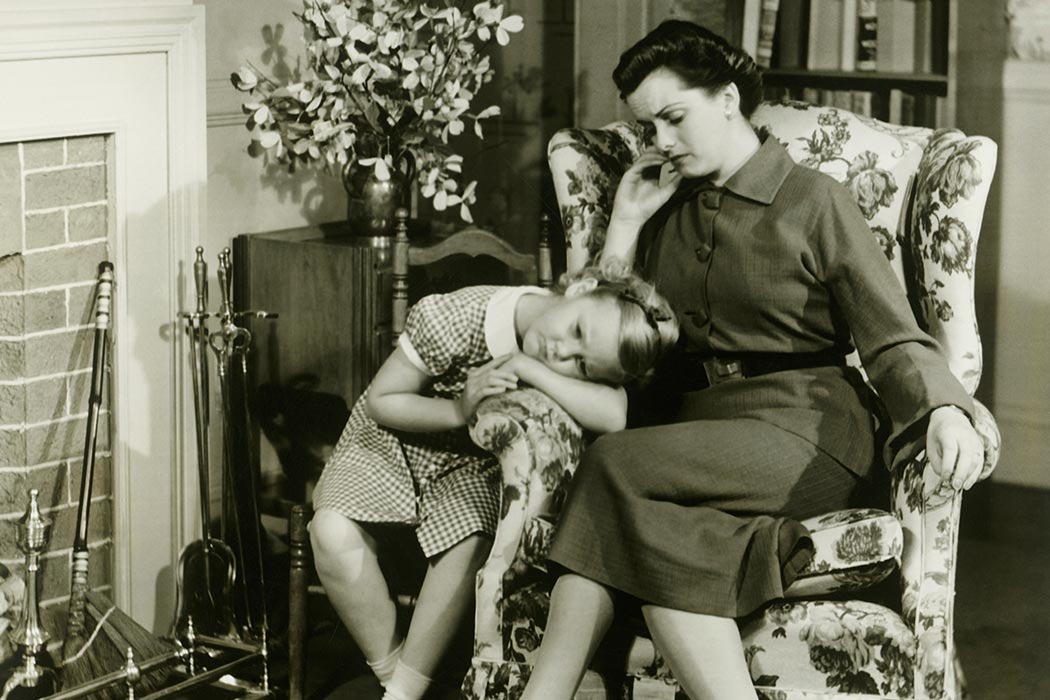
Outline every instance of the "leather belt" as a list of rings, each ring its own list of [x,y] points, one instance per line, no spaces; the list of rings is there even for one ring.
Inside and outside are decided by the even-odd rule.
[[[671,361],[669,368],[672,374],[671,382],[677,383],[673,376],[680,378],[684,391],[702,389],[729,381],[760,376],[782,371],[831,366],[846,366],[846,355],[839,349],[806,353],[738,353],[714,355],[703,355],[696,353],[684,353]]]

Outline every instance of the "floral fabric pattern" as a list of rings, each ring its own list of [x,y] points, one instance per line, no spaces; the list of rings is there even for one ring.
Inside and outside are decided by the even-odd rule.
[[[939,700],[962,700],[965,694],[952,639],[955,568],[961,494],[944,487],[922,452],[891,474],[891,513],[867,509],[830,513],[807,521],[817,551],[813,561],[786,593],[787,598],[739,624],[758,697],[768,700],[839,700],[851,697]],[[972,395],[980,378],[982,356],[974,313],[973,270],[981,219],[996,160],[996,145],[987,138],[966,136],[958,131],[893,126],[838,109],[797,103],[762,104],[752,117],[757,129],[782,142],[794,160],[827,173],[848,187],[907,294],[919,321],[942,345],[954,373]],[[504,479],[504,500],[492,555],[478,576],[474,661],[462,689],[473,700],[516,700],[526,682],[546,623],[550,582],[541,569],[584,439],[578,426],[550,399],[529,389],[489,399],[481,407],[471,433],[477,443],[499,455]],[[595,130],[564,129],[551,139],[548,154],[566,234],[569,270],[583,266],[602,245],[616,183],[649,137],[639,125],[620,122]],[[672,694],[676,687],[665,661],[647,637],[636,637],[622,660],[622,684],[612,698]],[[884,606],[843,596],[879,581],[899,571],[902,593],[899,605]],[[978,402],[974,422],[986,445],[984,478],[995,468],[1001,440],[992,415]],[[835,591],[835,600],[820,599]]]

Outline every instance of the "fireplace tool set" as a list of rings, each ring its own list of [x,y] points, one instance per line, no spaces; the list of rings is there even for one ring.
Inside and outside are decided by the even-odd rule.
[[[272,697],[268,666],[268,634],[257,482],[250,450],[239,455],[232,442],[241,434],[247,451],[250,417],[247,390],[247,356],[252,338],[247,330],[236,325],[232,302],[230,250],[226,248],[219,256],[218,276],[222,298],[218,314],[219,330],[207,333],[207,267],[200,247],[193,267],[197,290],[196,311],[183,315],[189,334],[201,496],[202,538],[186,547],[179,560],[178,607],[171,641],[154,637],[101,595],[89,590],[87,534],[100,406],[103,392],[113,276],[112,263],[100,263],[95,298],[95,326],[90,394],[78,515],[74,543],[69,613],[60,663],[55,667],[46,647],[50,636],[41,623],[37,594],[40,557],[49,544],[51,521],[42,514],[37,489],[30,490],[26,513],[18,523],[18,545],[25,552],[26,592],[18,624],[11,637],[18,646],[21,661],[4,684],[0,700],[76,700],[123,700],[197,697],[202,688],[221,680],[221,688],[235,688],[242,698]],[[208,443],[208,350],[215,353],[223,408],[223,538],[211,537]],[[231,375],[240,379],[241,407],[233,408]],[[262,665],[259,682],[240,680],[236,675]],[[232,522],[238,557],[224,541],[227,521]],[[253,601],[247,576],[255,576],[258,594]],[[274,314],[255,312],[250,315],[274,319]],[[239,582],[240,605],[233,596]]]
[[[189,339],[202,525],[202,537],[186,547],[180,557],[178,571],[178,603],[173,632],[177,640],[192,637],[212,643],[222,642],[244,650],[254,650],[265,656],[268,628],[263,539],[259,503],[259,478],[252,450],[248,363],[252,339],[250,331],[236,323],[248,317],[274,319],[278,315],[263,311],[234,311],[232,284],[232,254],[228,247],[218,255],[217,277],[220,295],[216,331],[208,331],[208,270],[203,248],[198,246],[193,267],[196,304],[194,312],[183,314]],[[209,351],[214,353],[222,418],[222,510],[217,538],[212,533],[209,432],[210,428]]]

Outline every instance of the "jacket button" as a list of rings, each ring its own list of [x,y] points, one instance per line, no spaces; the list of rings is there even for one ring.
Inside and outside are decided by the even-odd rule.
[[[711,258],[712,247],[705,242],[695,249],[695,254],[698,261],[702,262],[706,262]]]

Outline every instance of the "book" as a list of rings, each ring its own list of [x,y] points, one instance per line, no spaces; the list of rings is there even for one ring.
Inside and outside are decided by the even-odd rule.
[[[873,117],[873,108],[872,93],[864,90],[854,90],[850,92],[851,102],[851,111],[860,116],[869,117]]]
[[[933,69],[933,30],[932,26],[933,16],[933,7],[934,0],[912,0],[915,6],[914,32],[913,37],[915,49],[915,57],[912,71],[920,73],[930,73]],[[944,0],[935,0],[939,3]]]
[[[758,33],[756,51],[754,55],[757,64],[763,68],[769,68],[772,62],[773,46],[780,0],[762,0],[760,9]]]
[[[810,70],[836,70],[840,68],[841,56],[841,46],[840,35],[842,27],[842,0],[811,0],[810,5],[806,68]]]
[[[853,100],[852,91],[848,90],[833,90],[832,93],[831,105],[842,110],[853,111]]]
[[[773,65],[779,68],[803,68],[806,64],[806,46],[808,35],[808,2],[804,0],[780,0],[774,39],[774,56]]]
[[[749,55],[757,60],[757,54],[760,20],[763,0],[744,0],[742,20],[741,38],[740,47]]]
[[[858,0],[857,9],[857,20],[856,69],[862,71],[873,71],[877,69],[877,52],[878,30],[877,0]]]
[[[913,72],[915,68],[915,34],[916,0],[877,0],[877,18],[878,30],[876,52],[877,70],[889,72]]]
[[[841,42],[840,53],[840,69],[849,72],[856,70],[857,42],[857,12],[858,4],[857,0],[841,0],[841,21],[840,38]]]
[[[903,125],[903,98],[904,94],[902,90],[894,88],[889,90],[888,99],[887,115],[886,120],[892,124]]]

